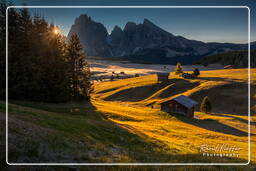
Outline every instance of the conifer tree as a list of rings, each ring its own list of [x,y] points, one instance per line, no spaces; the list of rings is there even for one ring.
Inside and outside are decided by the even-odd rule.
[[[200,72],[198,68],[195,68],[193,72],[193,75],[196,76],[196,77],[200,75]]]
[[[90,99],[90,93],[92,90],[90,79],[90,71],[88,65],[86,61],[86,57],[79,39],[77,35],[75,34],[70,37],[67,47],[67,57],[69,68],[69,76],[71,84],[71,89],[72,95],[75,100],[80,100],[78,99],[84,98],[88,100]]]
[[[178,63],[176,64],[175,73],[177,75],[183,73],[182,67],[180,63]]]
[[[210,113],[212,108],[211,103],[208,97],[206,96],[205,96],[202,102],[200,107],[200,111],[206,113]]]

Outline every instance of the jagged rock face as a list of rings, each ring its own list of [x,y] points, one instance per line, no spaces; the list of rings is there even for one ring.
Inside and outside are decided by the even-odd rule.
[[[113,49],[114,55],[119,56],[124,56],[136,53],[143,53],[143,51],[150,49],[157,49],[161,50],[165,53],[167,57],[171,57],[179,55],[188,55],[192,52],[196,54],[208,53],[208,49],[203,42],[189,40],[179,36],[179,37],[173,35],[157,26],[148,20],[144,18],[144,22],[141,24],[136,25],[136,24],[132,22],[128,22],[125,26],[123,32],[119,27],[119,29],[115,27],[113,31],[110,36],[111,41],[114,46]]]
[[[159,62],[164,63],[168,60],[172,60],[174,62],[182,60],[180,57],[184,57],[183,62],[191,61],[187,62],[190,63],[197,58],[202,57],[202,55],[217,53],[224,51],[247,49],[245,45],[218,43],[206,43],[199,41],[187,39],[181,36],[175,36],[159,27],[145,18],[142,24],[137,24],[133,22],[127,22],[123,30],[119,27],[115,26],[110,35],[103,25],[92,20],[86,15],[82,15],[77,18],[68,35],[68,37],[76,33],[79,37],[86,54],[90,56],[113,57],[120,57],[125,56],[125,57],[142,59],[143,61],[149,60],[155,62]]]
[[[107,42],[108,33],[105,27],[100,23],[94,22],[96,21],[91,20],[91,18],[86,15],[82,15],[78,18],[76,18],[74,25],[72,25],[71,29],[68,35],[68,38],[70,38],[72,34],[77,34],[80,39],[82,45],[87,56],[112,56],[111,48]]]
[[[109,41],[108,42],[111,46],[114,52],[114,54],[118,54],[121,52],[118,52],[118,51],[120,44],[124,37],[124,33],[120,27],[117,26],[116,25],[108,38]]]

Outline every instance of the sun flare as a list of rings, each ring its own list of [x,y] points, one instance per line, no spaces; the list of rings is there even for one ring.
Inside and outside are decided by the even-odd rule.
[[[60,34],[60,30],[58,28],[54,28],[53,31],[53,33],[57,35],[58,34]]]

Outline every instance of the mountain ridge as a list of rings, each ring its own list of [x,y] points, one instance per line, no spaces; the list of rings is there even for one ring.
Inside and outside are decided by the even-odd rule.
[[[132,61],[143,61],[151,63],[175,63],[182,60],[184,64],[190,64],[202,58],[202,57],[223,52],[238,50],[247,50],[247,44],[222,43],[212,42],[206,43],[202,41],[188,39],[180,35],[176,36],[156,25],[152,22],[145,18],[142,23],[137,23],[130,21],[127,22],[123,29],[116,25],[110,33],[108,33],[104,25],[91,19],[91,17],[84,14],[77,17],[68,34],[68,38],[73,34],[78,34],[86,54],[89,56],[114,57],[120,57],[128,59]],[[256,49],[256,44],[254,41],[251,45],[252,49]]]

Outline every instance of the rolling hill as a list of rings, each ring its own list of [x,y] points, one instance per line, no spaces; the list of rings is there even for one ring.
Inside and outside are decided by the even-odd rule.
[[[232,69],[226,70],[202,71],[200,77],[196,79],[183,79],[172,74],[168,82],[157,82],[155,74],[110,82],[95,82],[91,103],[79,103],[55,104],[15,101],[10,101],[9,108],[9,162],[108,162],[172,162],[180,163],[197,162],[240,162],[247,163],[248,145],[247,79],[247,69]],[[213,111],[210,115],[199,112],[197,107],[195,115],[199,119],[191,119],[181,116],[167,114],[159,110],[159,103],[164,100],[169,99],[181,94],[189,96],[200,103],[203,97],[207,95],[213,104]],[[204,157],[198,148],[204,144],[215,146],[221,143],[242,148],[238,158],[230,157]],[[253,114],[251,122],[251,153],[255,152],[255,138],[256,134],[255,123],[256,119]],[[1,102],[0,107],[1,128],[4,121],[5,104]],[[255,100],[256,89],[252,88],[252,107],[256,105]],[[256,85],[255,77],[252,77],[252,86]],[[255,156],[251,155],[251,161],[256,162]],[[251,69],[254,74],[256,69]],[[254,169],[252,165],[250,169]]]

